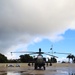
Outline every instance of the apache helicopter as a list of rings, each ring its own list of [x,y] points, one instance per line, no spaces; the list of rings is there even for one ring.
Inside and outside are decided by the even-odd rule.
[[[39,68],[40,70],[43,66],[44,71],[46,69],[45,65],[46,61],[46,57],[45,59],[42,54],[44,54],[54,57],[59,58],[56,56],[48,54],[51,52],[41,52],[41,48],[39,48],[39,52],[11,52],[11,54],[14,53],[29,53],[30,55],[34,54],[38,54],[36,58],[34,58],[34,68],[35,70]],[[52,66],[52,63],[50,61],[50,66]],[[29,65],[30,67],[30,63],[28,63]]]

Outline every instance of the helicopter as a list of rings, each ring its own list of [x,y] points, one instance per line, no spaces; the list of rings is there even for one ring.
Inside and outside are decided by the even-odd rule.
[[[44,71],[46,69],[45,65],[46,61],[46,57],[45,59],[42,54],[44,54],[54,57],[58,58],[58,57],[50,54],[50,52],[45,53],[47,52],[42,52],[41,49],[40,47],[38,52],[11,52],[11,54],[14,53],[29,53],[30,55],[34,54],[38,54],[36,58],[34,58],[34,68],[35,70],[40,69],[43,67]],[[50,66],[52,66],[52,63],[50,61]],[[28,66],[30,66],[30,63],[28,63]]]

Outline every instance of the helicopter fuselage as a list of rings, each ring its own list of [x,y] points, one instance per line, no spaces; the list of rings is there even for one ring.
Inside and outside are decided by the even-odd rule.
[[[37,69],[39,68],[40,70],[42,66],[43,67],[45,71],[45,61],[46,63],[45,57],[44,59],[42,55],[38,55],[37,58],[34,59],[35,63],[34,67],[35,66],[34,68]]]

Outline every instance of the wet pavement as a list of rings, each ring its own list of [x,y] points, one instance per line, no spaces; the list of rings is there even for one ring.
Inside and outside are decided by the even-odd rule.
[[[1,73],[3,74],[0,74],[1,75],[75,75],[75,67],[54,67],[50,66],[52,67],[47,67],[46,70],[41,69],[43,70],[34,70],[34,68],[32,67],[24,69],[24,68],[19,69],[21,68],[16,68],[18,70],[14,70],[15,68],[11,68],[11,70],[9,70],[10,68],[7,69],[7,71],[2,71]]]

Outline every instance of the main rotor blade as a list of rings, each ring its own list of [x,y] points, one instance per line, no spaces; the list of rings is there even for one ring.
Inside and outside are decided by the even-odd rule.
[[[22,51],[24,52],[11,52],[11,57],[12,55],[12,53],[25,53],[29,54],[34,52],[28,52]]]
[[[54,52],[54,54],[72,54],[70,53],[66,53]]]
[[[21,52],[11,52],[11,54],[14,53],[24,53],[35,54],[44,54],[44,52],[32,52],[28,51],[30,52],[26,51],[28,52],[22,51],[24,52],[19,51]]]
[[[30,52],[26,51],[28,52],[22,51],[18,52],[10,52],[13,53],[33,53],[29,51]]]
[[[49,54],[44,53],[47,55],[58,58],[59,57]]]

